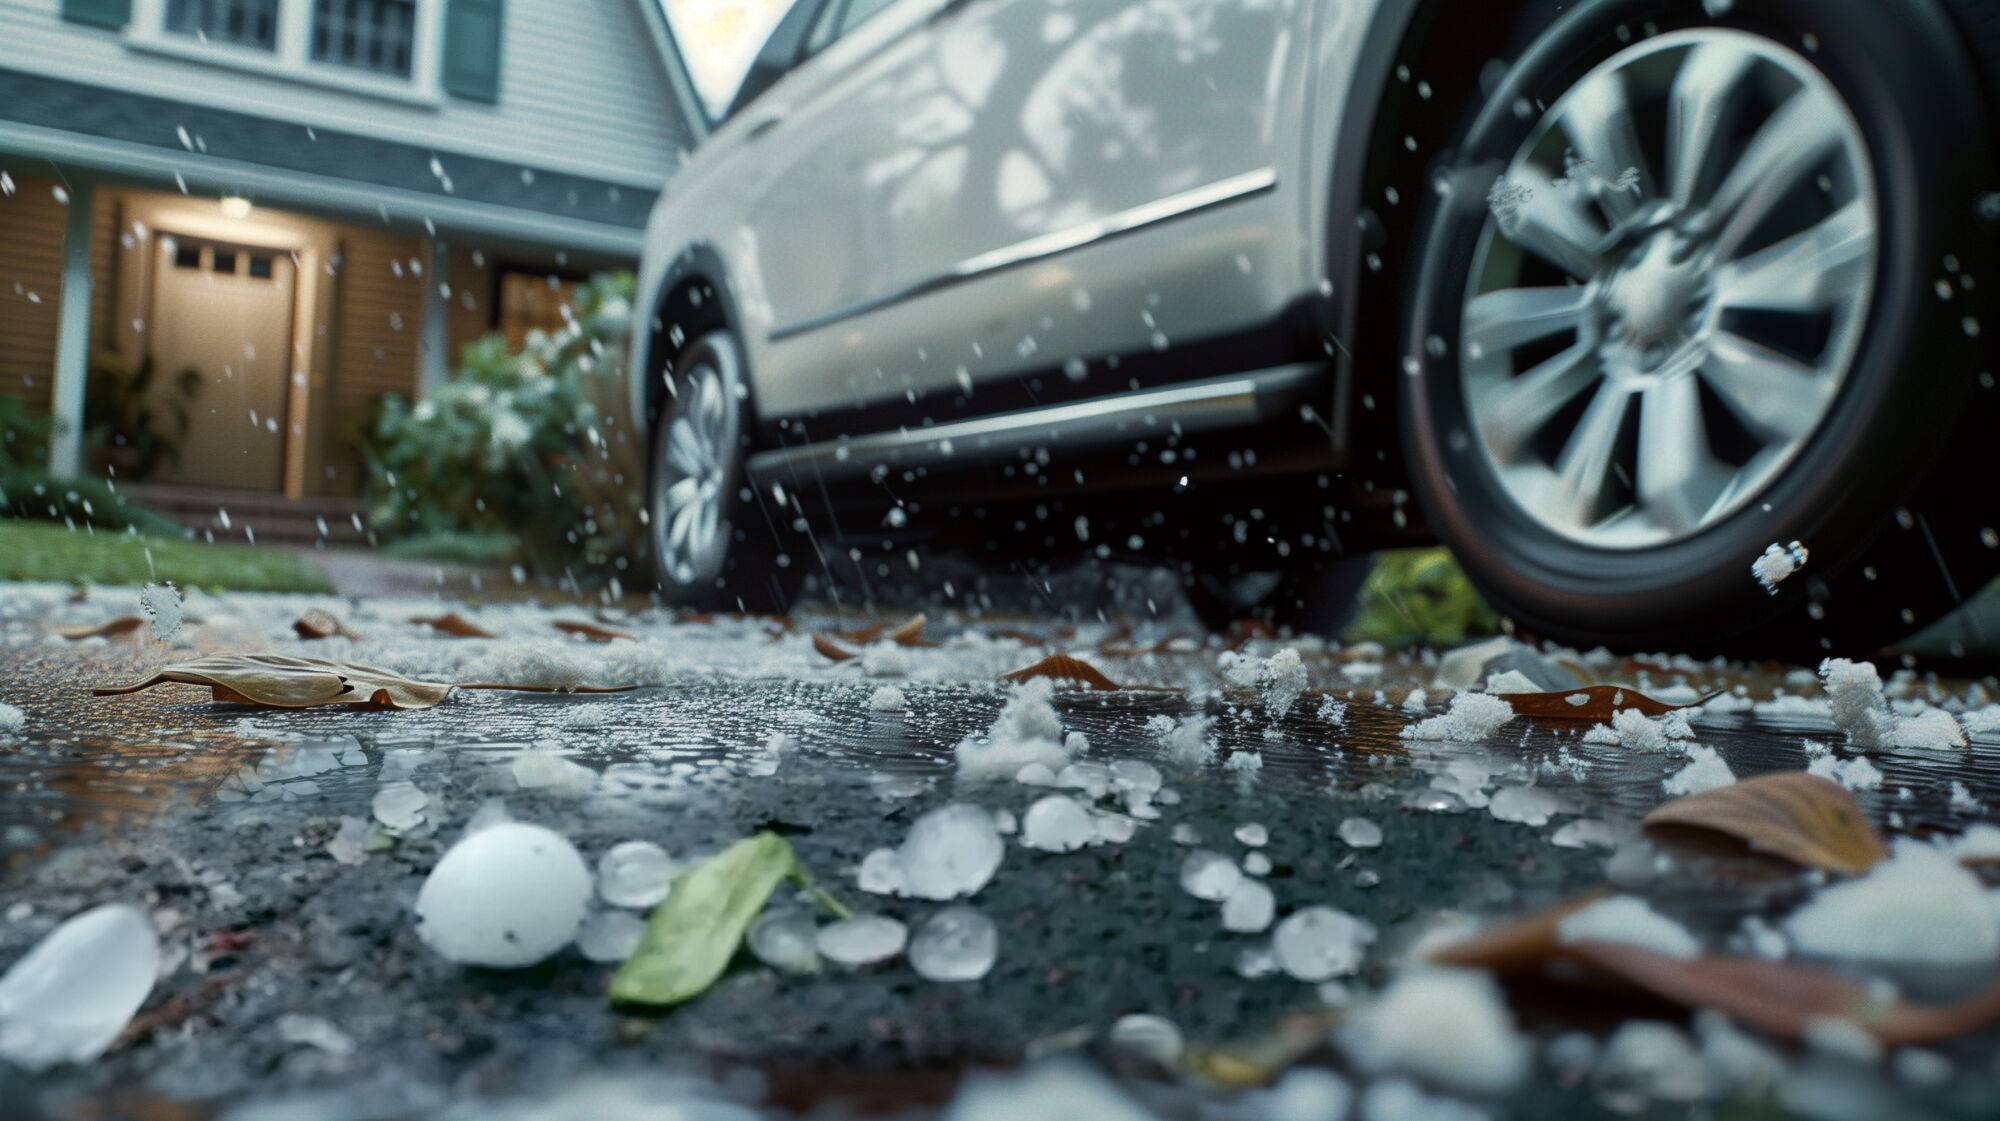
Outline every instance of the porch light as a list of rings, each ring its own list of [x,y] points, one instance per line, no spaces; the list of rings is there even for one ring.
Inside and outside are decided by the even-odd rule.
[[[223,197],[220,201],[220,210],[224,216],[233,220],[241,220],[248,217],[252,210],[252,203],[247,197],[233,195]]]

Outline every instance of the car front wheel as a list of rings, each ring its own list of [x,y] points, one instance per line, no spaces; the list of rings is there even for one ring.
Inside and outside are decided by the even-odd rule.
[[[1594,0],[1534,37],[1498,94],[1468,123],[1456,151],[1436,168],[1417,284],[1408,305],[1400,409],[1414,483],[1431,524],[1497,606],[1533,630],[1574,642],[1681,649],[1728,648],[1754,630],[1766,647],[1881,643],[1944,611],[1992,572],[1989,521],[1940,486],[1964,428],[1992,395],[1979,334],[1987,232],[1975,228],[1990,134],[1971,64],[1942,13],[1926,0],[1784,0],[1740,5]],[[1766,546],[1798,540],[1812,559],[1772,595],[1750,573]]]

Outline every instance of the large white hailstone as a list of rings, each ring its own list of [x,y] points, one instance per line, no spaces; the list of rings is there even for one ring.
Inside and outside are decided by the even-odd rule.
[[[572,941],[584,919],[594,880],[581,855],[565,837],[543,827],[506,821],[467,836],[446,852],[425,880],[416,903],[419,936],[436,952],[454,962],[498,968],[519,968],[543,961]]]
[[[1003,860],[1005,847],[991,813],[976,805],[954,802],[921,816],[912,826],[896,856],[905,892],[919,898],[942,901],[974,895],[990,881]]]
[[[1412,1075],[1457,1092],[1488,1094],[1502,1092],[1518,1084],[1527,1071],[1531,1047],[1518,1030],[1496,982],[1486,973],[1472,970],[1425,966],[1405,971],[1341,1033],[1341,1041],[1358,1066],[1374,1074],[1394,1072]]]
[[[1298,651],[1288,648],[1273,655],[1264,662],[1259,675],[1258,686],[1266,710],[1273,720],[1282,720],[1308,685],[1308,675]]]
[[[88,1062],[100,1056],[114,1041],[149,995],[159,970],[160,944],[149,917],[127,904],[107,904],[75,916],[52,931],[0,977],[0,1058],[36,1072],[59,1062]]]
[[[21,732],[26,727],[27,717],[25,711],[14,705],[0,702],[0,734],[13,734]]]
[[[1785,929],[1799,953],[1866,960],[1940,964],[1990,962],[2000,955],[2000,921],[1978,878],[1937,848],[1908,840],[1899,842],[1893,855],[1860,878],[1825,888],[1786,921]]]
[[[1696,746],[1689,749],[1690,764],[1663,780],[1663,789],[1668,795],[1685,796],[1733,785],[1737,780],[1727,762],[1713,749]]]
[[[1403,738],[1432,741],[1477,742],[1490,736],[1516,716],[1510,703],[1498,697],[1487,694],[1466,692],[1455,695],[1447,712],[1406,727],[1400,732]]]
[[[1069,764],[1071,758],[1062,745],[1063,729],[1052,705],[1053,685],[1048,679],[1036,678],[1017,686],[984,738],[966,737],[955,749],[959,778],[971,781],[1002,781],[1014,778],[1025,767],[1038,763],[1049,769],[1051,775]]]
[[[1694,959],[1703,951],[1699,940],[1684,927],[1653,910],[1643,899],[1627,895],[1598,900],[1563,918],[1557,925],[1558,939],[1563,942],[1598,941],[1628,944],[1680,959]]]

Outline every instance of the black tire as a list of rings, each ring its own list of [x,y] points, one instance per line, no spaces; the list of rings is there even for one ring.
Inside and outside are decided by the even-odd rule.
[[[647,504],[653,566],[658,590],[666,605],[693,610],[777,613],[788,611],[802,581],[805,565],[785,548],[792,513],[747,485],[743,465],[752,427],[746,374],[740,347],[728,330],[714,330],[695,339],[679,355],[673,377],[674,393],[664,402],[653,435],[648,459]],[[696,409],[703,384],[713,385],[717,394],[705,403],[729,410],[713,440],[713,473],[696,482],[713,482],[717,545],[693,560],[668,542],[674,528],[668,489],[690,477],[668,448],[677,418]]]
[[[1457,149],[1436,168],[1440,185],[1419,228],[1421,265],[1406,300],[1404,353],[1415,356],[1400,389],[1402,431],[1413,484],[1429,524],[1495,606],[1535,633],[1577,644],[1699,652],[1870,651],[1943,614],[1994,574],[2000,553],[1989,546],[1995,492],[1966,475],[1988,453],[1967,435],[1992,432],[1992,381],[1980,328],[1988,283],[1971,290],[1962,279],[1988,280],[1992,232],[1976,218],[1979,198],[1992,184],[1991,123],[1974,65],[1948,17],[1932,0],[1759,0],[1711,17],[1697,0],[1589,0],[1535,37],[1501,88],[1467,124]],[[1632,550],[1597,547],[1549,530],[1511,497],[1472,437],[1456,347],[1440,357],[1428,340],[1460,338],[1463,302],[1489,187],[1536,122],[1515,107],[1551,104],[1581,76],[1643,36],[1716,25],[1754,33],[1804,53],[1847,102],[1866,143],[1880,201],[1874,300],[1848,373],[1828,413],[1788,466],[1744,506],[1681,540]],[[1806,570],[1770,595],[1751,578],[1750,564],[1768,545],[1797,540],[1812,550]],[[1941,300],[1939,281],[1951,282],[1952,297]]]

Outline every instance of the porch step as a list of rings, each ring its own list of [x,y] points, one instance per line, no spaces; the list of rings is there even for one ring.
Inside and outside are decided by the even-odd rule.
[[[188,529],[193,536],[224,540],[266,542],[277,544],[368,544],[366,504],[361,499],[322,497],[291,499],[271,492],[160,484],[127,484],[119,488],[135,501],[165,514]]]

